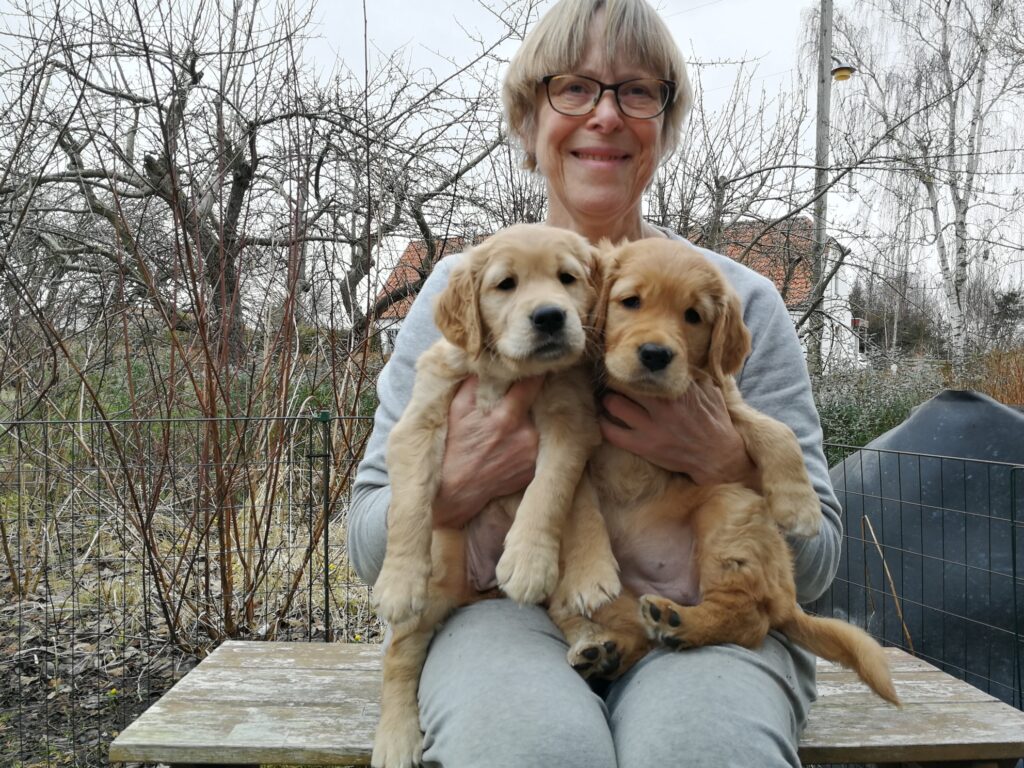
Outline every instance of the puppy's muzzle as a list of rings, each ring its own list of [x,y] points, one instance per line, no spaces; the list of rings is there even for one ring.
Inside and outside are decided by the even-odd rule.
[[[659,345],[651,343],[645,343],[640,346],[637,351],[638,356],[643,366],[653,373],[662,370],[667,367],[676,354],[669,348]]]
[[[566,319],[566,311],[561,308],[553,306],[542,306],[534,310],[531,315],[531,321],[535,329],[543,334],[554,335],[560,332],[564,328]]]

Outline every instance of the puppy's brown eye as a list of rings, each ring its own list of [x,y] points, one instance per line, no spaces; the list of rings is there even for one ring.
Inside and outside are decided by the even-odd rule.
[[[641,299],[637,296],[631,296],[621,300],[622,306],[628,309],[639,309],[641,305]]]
[[[564,285],[569,285],[575,283],[577,278],[573,275],[567,272],[563,272],[559,274],[559,278],[560,282]]]
[[[690,308],[685,311],[684,316],[687,323],[694,324],[699,324],[701,321],[701,315],[695,310]]]
[[[515,289],[516,285],[516,280],[512,277],[508,277],[503,280],[497,284],[496,288],[501,291],[511,291]]]

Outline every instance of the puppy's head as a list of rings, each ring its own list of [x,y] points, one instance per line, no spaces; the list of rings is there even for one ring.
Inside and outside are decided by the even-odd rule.
[[[601,301],[604,336],[604,361],[609,387],[628,393],[674,398],[684,394],[697,371],[705,371],[720,385],[725,377],[738,372],[750,349],[750,334],[743,323],[740,299],[718,270],[699,253],[682,242],[658,238],[638,241],[604,251],[604,293]]]
[[[523,376],[567,367],[580,359],[586,347],[587,331],[598,294],[596,252],[581,235],[541,225],[517,225],[501,231],[470,251],[465,261],[454,270],[435,307],[435,321],[447,340],[476,358],[486,354],[499,360]]]

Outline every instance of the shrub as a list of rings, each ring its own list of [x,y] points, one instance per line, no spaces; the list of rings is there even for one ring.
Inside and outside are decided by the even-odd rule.
[[[822,424],[825,442],[860,447],[904,421],[915,407],[933,396],[943,388],[942,374],[932,366],[912,361],[893,365],[887,370],[853,367],[831,370],[814,381],[814,396]],[[830,467],[846,454],[842,449],[825,446]]]

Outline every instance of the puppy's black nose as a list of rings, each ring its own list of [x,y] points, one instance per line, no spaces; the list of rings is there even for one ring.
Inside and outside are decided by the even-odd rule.
[[[556,333],[562,329],[565,323],[566,315],[566,311],[558,307],[548,306],[542,306],[533,311],[531,318],[533,324],[536,329],[542,332],[550,334]]]
[[[643,365],[650,371],[658,371],[663,369],[670,363],[673,358],[675,353],[671,350],[663,346],[650,343],[645,343],[638,348],[638,355]]]

